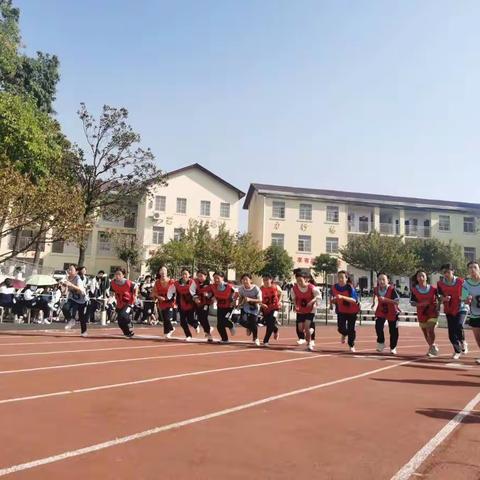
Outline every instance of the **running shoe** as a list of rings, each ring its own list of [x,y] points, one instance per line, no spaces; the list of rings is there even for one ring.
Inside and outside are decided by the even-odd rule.
[[[457,352],[455,352],[452,357],[455,361],[456,360],[460,359],[461,355],[461,353]]]
[[[476,361],[476,363],[480,365],[480,358],[477,358]]]
[[[310,335],[313,335],[314,333],[314,329],[312,328],[309,329]]]
[[[434,355],[437,356],[439,353],[439,349],[437,345],[435,344],[433,344],[432,347]]]
[[[84,332],[80,334],[82,335],[81,336],[85,338],[86,337],[88,337],[88,332]]]
[[[306,344],[306,340],[304,339],[299,339],[298,341],[297,339],[297,344],[300,345]]]
[[[269,347],[269,343],[267,342],[263,342],[263,346],[265,347]]]
[[[75,320],[71,319],[73,320],[71,320],[65,325],[65,329],[67,330],[72,329],[75,325]]]
[[[308,346],[308,350],[310,351],[314,351],[314,347],[315,345],[313,341],[310,341]]]
[[[260,346],[260,340],[257,338],[254,342],[256,346]]]
[[[186,337],[185,341],[188,342],[192,342],[193,340],[193,338],[191,337]]]
[[[394,348],[390,350],[390,353],[393,355],[397,355],[397,350],[398,349]]]
[[[467,354],[469,350],[468,349],[468,343],[466,341],[462,341],[462,352],[463,354]]]
[[[125,335],[126,337],[131,339],[132,338],[134,337],[134,332],[131,332]]]
[[[353,346],[351,347],[350,348],[350,352],[355,353],[356,351],[355,347]]]
[[[166,334],[165,337],[169,339],[171,338],[175,330],[175,328],[174,328]]]
[[[376,351],[381,353],[382,352],[384,351],[385,345],[384,343],[377,343]]]

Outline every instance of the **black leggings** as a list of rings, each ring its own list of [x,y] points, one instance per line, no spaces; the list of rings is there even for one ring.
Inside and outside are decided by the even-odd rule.
[[[164,335],[166,335],[171,332],[174,328],[172,324],[173,314],[173,309],[171,308],[167,308],[162,310],[159,309],[160,318],[163,324],[163,327]]]
[[[337,313],[337,320],[338,332],[342,335],[348,337],[348,346],[353,347],[355,343],[356,334],[355,327],[357,318],[357,314],[351,314]]]
[[[446,315],[448,328],[449,339],[456,353],[462,353],[462,343],[465,339],[463,326],[466,318],[466,312],[460,312],[456,315]]]
[[[120,329],[121,329],[125,336],[132,336],[133,332],[131,329],[131,307],[127,305],[121,309],[117,309],[117,322]]]
[[[70,299],[65,303],[62,309],[63,314],[67,322],[74,320],[78,311],[78,318],[80,322],[81,326],[81,333],[85,333],[87,330],[87,323],[86,312],[87,304],[80,304]]]
[[[183,330],[187,338],[192,336],[189,326],[190,325],[194,328],[198,327],[198,322],[195,320],[194,315],[194,310],[185,310],[179,309],[180,319],[180,323]]]
[[[273,333],[277,333],[278,332],[278,328],[275,316],[274,317],[275,311],[272,311],[267,314],[264,315],[263,320],[263,321],[266,325],[266,333],[264,338],[263,343],[268,343],[270,338]]]
[[[210,334],[209,312],[209,305],[204,305],[206,306],[202,306],[198,307],[197,312],[196,310],[197,319],[206,334]]]
[[[217,329],[221,337],[222,341],[228,341],[228,335],[226,329],[228,328],[232,329],[234,325],[230,318],[231,313],[233,308],[217,308]]]
[[[254,314],[249,314],[245,312],[242,312],[241,317],[239,322],[241,326],[242,326],[247,329],[252,333],[252,337],[254,341],[257,339],[258,335],[258,328],[257,323],[258,315]]]
[[[398,319],[393,321],[387,321],[389,330],[390,338],[390,349],[393,349],[397,347],[399,336],[398,323]],[[386,319],[382,318],[375,318],[375,326],[377,337],[377,343],[385,344],[384,326]]]

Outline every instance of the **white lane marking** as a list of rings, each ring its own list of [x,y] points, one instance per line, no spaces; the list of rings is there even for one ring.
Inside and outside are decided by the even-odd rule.
[[[475,408],[480,402],[480,393],[478,393],[470,402],[429,441],[411,458],[409,462],[402,467],[392,478],[391,480],[408,480],[420,466],[432,453],[453,431]]]
[[[14,343],[0,344],[0,347],[9,346],[37,345],[54,345],[65,344],[86,343],[91,344],[89,343],[106,342],[111,342],[120,340],[124,340],[120,337],[118,339],[114,338],[107,338],[107,337],[103,339],[99,339],[91,338],[79,340],[58,341],[46,342],[26,342]]]
[[[319,358],[328,357],[332,355],[317,355],[319,356],[304,357],[273,361],[269,362],[257,363],[213,369],[177,374],[119,383],[102,385],[71,390],[60,391],[42,394],[0,400],[0,404],[13,403],[30,400],[34,400],[57,396],[62,396],[95,391],[112,389],[129,386],[187,377],[204,375],[212,373],[217,373],[275,365],[299,361],[312,360]]]
[[[176,429],[241,411],[290,397],[310,392],[354,380],[414,362],[416,360],[411,360],[368,371],[363,373],[291,391],[261,399],[204,415],[157,427],[147,430],[108,441],[92,445],[75,450],[68,451],[55,455],[0,469],[0,476],[38,467],[48,464],[87,454],[154,435],[163,432]]]

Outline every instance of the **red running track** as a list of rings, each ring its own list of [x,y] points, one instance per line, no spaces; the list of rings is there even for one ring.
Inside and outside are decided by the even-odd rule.
[[[356,355],[346,351],[333,327],[320,326],[317,331],[317,351],[312,353],[296,345],[293,328],[282,328],[282,338],[268,349],[252,347],[245,337],[229,345],[158,340],[154,336],[162,334],[159,328],[137,330],[146,337],[130,340],[112,337],[112,330],[92,330],[90,338],[78,338],[78,332],[46,332],[42,334],[7,332],[0,333],[0,409],[2,413],[0,476],[30,479],[269,479],[313,478],[318,479],[388,479],[427,478],[460,480],[480,477],[479,435],[480,367],[475,364],[474,338],[467,332],[472,353],[454,363],[445,330],[437,330],[441,356],[432,360],[425,357],[426,346],[418,327],[402,327],[397,357],[376,353],[373,327],[358,327]]]

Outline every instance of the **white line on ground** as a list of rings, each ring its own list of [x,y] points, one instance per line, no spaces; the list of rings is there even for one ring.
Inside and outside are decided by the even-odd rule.
[[[391,480],[408,480],[413,475],[420,466],[432,453],[453,431],[475,408],[480,402],[480,393],[479,393],[451,420],[426,444],[411,458],[409,462],[405,465],[393,476]]]
[[[92,343],[103,342],[111,342],[115,341],[124,340],[124,338],[120,337],[118,338],[107,338],[101,339],[93,338],[77,340],[58,341],[44,342],[25,342],[0,344],[0,347],[9,346],[37,345],[52,345],[67,344],[84,343],[88,342],[88,344]]]
[[[167,431],[181,428],[187,426],[238,412],[286,398],[307,393],[324,388],[366,377],[370,375],[378,373],[411,363],[415,362],[415,360],[411,360],[372,370],[355,375],[291,391],[261,399],[204,415],[165,425],[156,427],[140,432],[93,445],[47,457],[42,458],[28,462],[0,469],[0,476],[38,467],[72,458],[130,442]]]

